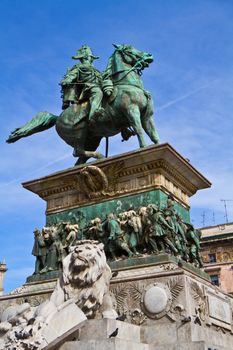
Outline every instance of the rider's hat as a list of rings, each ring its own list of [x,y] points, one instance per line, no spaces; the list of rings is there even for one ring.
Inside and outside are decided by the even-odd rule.
[[[77,52],[76,56],[72,56],[72,60],[73,59],[77,60],[85,57],[89,57],[88,56],[93,58],[94,59],[99,59],[99,56],[94,56],[90,47],[86,45],[83,45]]]

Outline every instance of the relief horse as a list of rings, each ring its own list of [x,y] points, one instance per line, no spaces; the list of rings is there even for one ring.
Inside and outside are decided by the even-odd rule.
[[[12,132],[7,141],[9,143],[15,142],[19,139],[50,128],[55,126],[57,132],[62,139],[74,149],[73,155],[79,158],[76,164],[83,164],[91,157],[99,159],[104,156],[96,151],[103,137],[110,137],[122,132],[123,139],[127,139],[132,135],[137,135],[138,141],[140,147],[145,147],[144,130],[154,144],[159,144],[159,138],[155,127],[153,115],[153,103],[150,95],[144,88],[141,78],[142,70],[147,67],[153,62],[153,56],[148,53],[140,51],[129,45],[114,45],[116,49],[109,59],[106,71],[103,74],[105,81],[111,80],[114,88],[111,96],[105,96],[102,102],[104,113],[100,115],[95,119],[90,122],[88,117],[89,111],[89,102],[87,101],[72,105],[63,111],[59,117],[47,112],[40,112],[22,128],[18,128]]]

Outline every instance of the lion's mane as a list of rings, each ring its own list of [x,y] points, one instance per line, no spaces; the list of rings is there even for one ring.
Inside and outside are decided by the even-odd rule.
[[[108,292],[111,276],[111,271],[106,261],[106,257],[104,251],[104,245],[98,241],[82,240],[74,247],[73,247],[71,252],[63,261],[63,273],[51,298],[57,304],[68,299],[73,299],[86,315],[89,319],[95,317],[97,311],[102,304],[104,295]]]

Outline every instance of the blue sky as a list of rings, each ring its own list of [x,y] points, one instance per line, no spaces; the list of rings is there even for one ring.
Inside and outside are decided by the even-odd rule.
[[[212,188],[196,194],[191,201],[192,206],[191,215],[195,227],[202,226],[202,214],[205,210],[205,225],[213,225],[213,212],[216,224],[225,222],[224,209],[221,199],[233,199],[232,177],[233,167],[232,157],[233,143],[232,131],[233,127],[233,47],[232,43],[233,31],[233,3],[229,0],[194,1],[172,0],[161,1],[143,0],[88,1],[58,0],[1,0],[0,7],[0,110],[1,126],[0,135],[1,153],[0,184],[1,199],[0,208],[1,231],[0,238],[0,259],[5,258],[9,269],[6,275],[5,290],[9,291],[21,285],[34,269],[34,258],[30,255],[33,243],[33,229],[45,225],[45,203],[39,198],[22,188],[21,182],[42,176],[73,165],[72,149],[60,140],[54,129],[33,136],[11,145],[4,144],[10,131],[26,122],[38,112],[46,110],[59,115],[61,108],[60,90],[58,84],[66,69],[73,64],[71,57],[82,44],[89,44],[95,54],[102,58],[95,63],[98,69],[103,70],[113,50],[112,43],[128,43],[141,50],[153,53],[155,61],[143,74],[144,86],[152,93],[155,106],[155,119],[162,142],[168,142],[185,157],[213,183]],[[110,142],[110,155],[138,148],[135,138],[126,143],[120,143],[120,137],[114,137]],[[233,221],[233,202],[228,202],[228,211],[229,221]]]

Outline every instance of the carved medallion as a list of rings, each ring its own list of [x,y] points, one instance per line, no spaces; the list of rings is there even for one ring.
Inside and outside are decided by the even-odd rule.
[[[170,308],[172,301],[172,297],[170,292],[167,286],[161,283],[155,283],[147,286],[146,290],[143,292],[141,300],[143,310],[145,314],[149,317],[154,319],[158,319],[162,317],[167,313]]]

